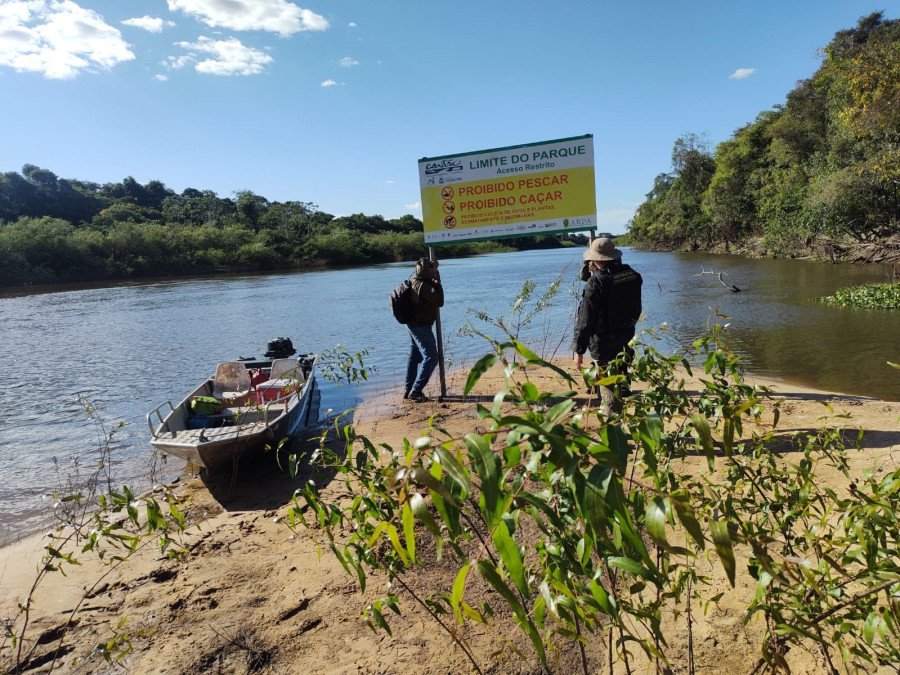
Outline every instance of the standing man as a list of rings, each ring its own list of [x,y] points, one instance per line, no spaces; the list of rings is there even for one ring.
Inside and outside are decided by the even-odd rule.
[[[414,276],[411,281],[413,296],[413,315],[407,325],[411,339],[411,345],[406,376],[404,398],[417,402],[424,402],[428,400],[423,391],[438,363],[438,354],[435,336],[432,327],[437,317],[439,308],[444,305],[444,294],[438,269],[438,261],[423,257],[418,260]]]
[[[626,371],[634,353],[628,344],[635,334],[635,325],[641,314],[641,276],[629,266],[621,262],[621,251],[617,249],[611,239],[603,237],[593,241],[583,255],[584,260],[588,263],[590,275],[586,282],[577,314],[573,342],[574,359],[576,367],[583,368],[583,354],[589,350],[592,358],[598,366],[607,366],[623,349],[627,352]],[[613,408],[612,391],[605,387],[600,387],[601,399]]]

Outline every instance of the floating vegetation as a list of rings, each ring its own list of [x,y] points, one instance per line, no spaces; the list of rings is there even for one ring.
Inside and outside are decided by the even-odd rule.
[[[818,298],[822,302],[844,306],[874,309],[900,309],[900,283],[884,283],[880,284],[869,284],[844,288],[829,296]]]

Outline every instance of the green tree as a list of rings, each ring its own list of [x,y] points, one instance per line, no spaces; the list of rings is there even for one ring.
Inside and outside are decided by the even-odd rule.
[[[236,193],[235,207],[240,222],[246,226],[254,230],[259,230],[260,226],[260,222],[268,209],[269,203],[267,199],[248,190]]]
[[[696,134],[688,134],[675,141],[671,174],[660,175],[630,224],[630,234],[636,242],[658,247],[711,246],[722,243],[727,246],[761,234],[772,252],[793,255],[822,235],[832,239],[883,242],[900,231],[900,20],[886,20],[879,11],[862,18],[854,28],[838,32],[822,52],[823,62],[812,77],[802,81],[787,95],[785,104],[761,113],[753,123],[741,128],[719,145],[711,159]]]

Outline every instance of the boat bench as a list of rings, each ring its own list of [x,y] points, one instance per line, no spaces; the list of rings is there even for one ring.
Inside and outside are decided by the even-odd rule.
[[[275,403],[267,405],[225,407],[220,414],[223,419],[228,419],[242,422],[249,422],[263,419],[267,415],[271,418],[277,417],[285,411],[286,405],[282,403]]]
[[[267,405],[241,406],[224,407],[220,413],[205,415],[209,425],[202,428],[216,428],[224,426],[242,425],[264,421],[276,418],[284,413],[286,405],[282,403],[275,403]]]

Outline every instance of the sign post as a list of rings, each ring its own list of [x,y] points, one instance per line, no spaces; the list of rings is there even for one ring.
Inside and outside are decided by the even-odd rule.
[[[450,155],[421,158],[418,163],[425,239],[430,257],[434,260],[433,246],[464,241],[521,237],[563,232],[594,231],[597,225],[594,167],[593,135],[575,137]],[[440,315],[438,313],[437,330],[442,398],[446,396]]]

